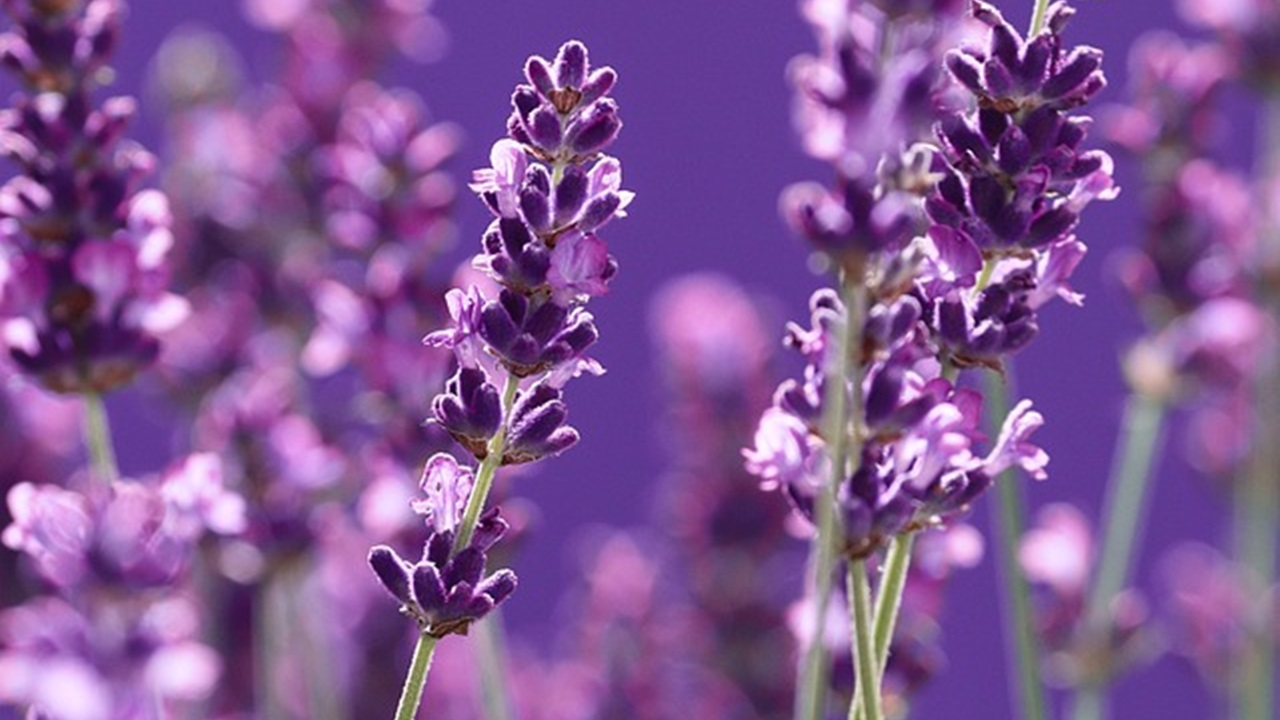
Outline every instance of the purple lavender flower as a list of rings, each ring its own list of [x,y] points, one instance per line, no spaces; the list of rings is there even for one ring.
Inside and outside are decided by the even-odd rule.
[[[7,65],[19,75],[33,95],[21,95],[0,122],[6,154],[22,171],[0,189],[0,246],[0,313],[6,346],[17,364],[48,387],[61,392],[103,392],[127,383],[141,369],[153,363],[159,351],[158,336],[180,323],[189,311],[185,300],[167,292],[171,218],[165,196],[155,190],[138,191],[138,182],[153,169],[154,159],[142,149],[121,140],[125,126],[135,110],[132,99],[112,97],[95,108],[89,96],[98,83],[97,73],[113,49],[120,5],[112,0],[94,0],[84,5],[63,6],[16,2],[5,6],[16,24],[3,38]]]
[[[222,670],[222,662],[214,650],[198,640],[199,614],[193,600],[172,593],[167,599],[134,598],[129,602],[104,598],[94,612],[87,612],[60,599],[46,597],[0,612],[0,666],[4,671],[0,687],[0,702],[31,706],[33,717],[63,720],[113,720],[117,718],[153,716],[157,704],[194,707],[214,690]]]
[[[513,592],[516,586],[516,575],[506,568],[484,577],[487,550],[505,534],[507,526],[494,508],[481,519],[470,544],[456,553],[452,551],[456,531],[473,488],[474,476],[472,469],[459,466],[451,455],[437,454],[427,462],[420,485],[427,499],[413,502],[414,511],[426,516],[431,530],[420,561],[413,563],[403,560],[390,546],[377,545],[369,552],[369,563],[382,584],[401,603],[404,612],[415,619],[424,633],[437,637],[455,633],[465,635],[471,623],[483,617]]]
[[[116,482],[103,493],[87,494],[50,485],[16,484],[9,492],[7,501],[13,521],[0,537],[4,544],[33,558],[40,573],[55,586],[67,591],[87,585],[147,588],[167,586],[186,566],[196,541],[207,532],[229,535],[241,533],[245,525],[243,499],[223,488],[220,464],[215,456],[197,455],[185,459],[156,483]]]
[[[1081,209],[1094,199],[1108,200],[1116,196],[1110,180],[1113,165],[1106,153],[1081,148],[1088,120],[1068,116],[1066,112],[1085,103],[1106,85],[1101,67],[1102,51],[1084,45],[1066,51],[1060,34],[1075,11],[1064,2],[1052,5],[1043,31],[1026,41],[993,7],[979,0],[973,4],[973,15],[991,28],[987,50],[968,48],[948,54],[947,65],[953,77],[977,98],[978,109],[943,119],[937,129],[946,163],[936,190],[926,205],[932,222],[959,230],[986,253],[1003,253],[1036,248],[1065,240],[1078,221]]]
[[[1162,558],[1160,567],[1167,605],[1164,609],[1169,620],[1173,650],[1190,661],[1205,678],[1224,689],[1230,685],[1233,667],[1239,662],[1240,654],[1246,651],[1250,630],[1246,624],[1259,593],[1264,592],[1251,583],[1244,569],[1223,556],[1214,548],[1196,543],[1187,543],[1175,547]],[[1280,606],[1271,611],[1280,616]]]
[[[919,343],[928,337],[926,325],[915,319],[891,345],[892,351],[868,367],[863,383],[864,407],[857,431],[863,436],[862,453],[850,474],[839,485],[837,500],[845,537],[843,549],[853,557],[867,557],[896,534],[934,525],[963,511],[1003,470],[1016,465],[1042,479],[1048,456],[1027,438],[1044,420],[1025,400],[1008,414],[999,438],[985,457],[972,451],[983,436],[980,430],[981,397],[938,376],[937,361]],[[813,521],[818,490],[832,471],[819,424],[824,400],[822,362],[829,340],[823,338],[831,321],[839,321],[845,310],[824,290],[813,297],[814,326],[810,331],[795,327],[789,332],[790,344],[811,354],[804,384],[792,380],[780,386],[774,405],[762,415],[753,447],[743,451],[748,470],[759,477],[766,488],[781,488],[800,513]],[[885,316],[874,316],[866,322],[882,324]],[[919,318],[915,312],[906,308],[904,318]]]

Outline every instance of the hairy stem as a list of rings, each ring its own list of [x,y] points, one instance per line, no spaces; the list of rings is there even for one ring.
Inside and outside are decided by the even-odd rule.
[[[911,560],[915,533],[909,532],[894,537],[890,544],[876,596],[874,620],[874,632],[878,686],[882,685],[890,648]],[[850,720],[866,720],[861,709],[860,686],[855,689],[855,696],[850,709]]]
[[[510,413],[519,385],[519,379],[509,373],[506,382],[502,400],[503,424],[489,443],[487,453],[476,474],[476,480],[453,544],[453,554],[468,546],[473,536],[480,516],[484,508],[505,449],[506,436],[509,430],[507,425]]]
[[[849,561],[849,571],[847,577],[847,593],[849,597],[850,621],[852,632],[853,656],[857,680],[855,698],[859,700],[858,704],[861,717],[865,720],[882,720],[879,662],[876,640],[873,636],[870,585],[865,558]],[[851,709],[850,716],[854,716],[856,711]]]
[[[1039,34],[1043,28],[1046,17],[1049,4],[1049,0],[1036,0],[1028,36],[1029,39]]]
[[[996,492],[992,494],[993,516],[997,525],[997,544],[1000,563],[1002,587],[1005,599],[1006,639],[1011,643],[1010,664],[1016,669],[1018,702],[1021,708],[1020,717],[1026,720],[1044,720],[1046,716],[1046,700],[1044,687],[1040,680],[1039,649],[1032,622],[1029,587],[1017,561],[1017,547],[1025,526],[1023,502],[1015,471],[1009,469],[995,479]],[[993,435],[998,434],[1000,425],[1010,408],[1004,378],[988,372],[985,384],[989,425]],[[1005,371],[1012,373],[1011,365]]]
[[[439,639],[424,632],[419,635],[397,708],[395,720],[414,720],[424,691],[426,680]]]
[[[1099,562],[1084,613],[1086,643],[1102,643],[1107,630],[1110,604],[1124,587],[1134,558],[1134,546],[1141,524],[1150,482],[1153,462],[1162,432],[1164,405],[1161,400],[1147,393],[1135,392],[1128,398],[1121,426],[1122,437],[1119,452],[1114,456],[1105,505],[1105,530],[1099,550]],[[1106,680],[1105,674],[1098,677],[1088,677],[1078,690],[1073,713],[1074,720],[1096,720],[1103,715],[1103,690]]]

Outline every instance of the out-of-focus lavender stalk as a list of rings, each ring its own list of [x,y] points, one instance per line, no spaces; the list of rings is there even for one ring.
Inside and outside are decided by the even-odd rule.
[[[96,393],[89,393],[84,396],[85,407],[84,411],[85,421],[85,442],[95,474],[102,481],[108,483],[115,481],[118,477],[118,466],[116,461],[108,416],[102,397]]]
[[[1165,402],[1160,396],[1135,389],[1128,398],[1121,421],[1121,438],[1114,456],[1104,504],[1105,529],[1100,548],[1100,559],[1083,613],[1082,650],[1085,657],[1105,658],[1113,616],[1112,605],[1126,585],[1134,559],[1134,544],[1142,523],[1154,463],[1162,434]],[[1083,669],[1073,707],[1073,717],[1079,720],[1090,720],[1102,716],[1102,692],[1113,670],[1111,662],[1104,662],[1101,667]]]
[[[1253,386],[1256,409],[1251,460],[1247,475],[1236,489],[1235,523],[1237,561],[1247,568],[1264,591],[1247,612],[1247,641],[1236,674],[1238,699],[1237,716],[1242,720],[1258,720],[1274,717],[1276,650],[1275,606],[1277,546],[1280,541],[1280,430],[1280,360],[1274,346],[1257,369]],[[1273,76],[1261,84],[1262,112],[1260,117],[1258,182],[1260,213],[1257,253],[1260,267],[1259,303],[1274,327],[1280,327],[1280,80]],[[1271,27],[1280,27],[1280,18],[1273,7]]]

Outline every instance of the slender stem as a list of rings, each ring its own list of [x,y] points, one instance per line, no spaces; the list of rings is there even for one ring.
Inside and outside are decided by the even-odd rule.
[[[824,429],[829,448],[832,476],[819,490],[817,506],[818,528],[810,552],[810,581],[814,594],[811,638],[799,668],[795,714],[797,720],[820,720],[824,717],[829,671],[829,659],[822,641],[822,628],[825,624],[835,565],[835,548],[839,532],[835,510],[836,490],[846,477],[849,458],[860,456],[860,437],[857,432],[850,432],[850,418],[858,416],[861,400],[860,368],[853,361],[854,349],[860,347],[866,300],[861,277],[845,276],[842,280],[842,294],[846,310],[846,322],[837,327],[835,350],[828,359],[824,404]]]
[[[508,430],[506,420],[509,416],[519,385],[519,379],[510,373],[506,380],[502,402],[504,422],[488,445],[488,451],[477,472],[474,486],[453,544],[453,554],[469,545],[484,507],[503,454]]]
[[[992,495],[993,515],[996,519],[1002,584],[1006,602],[1006,638],[1012,644],[1010,661],[1017,669],[1017,691],[1023,720],[1044,720],[1046,716],[1045,688],[1040,681],[1039,648],[1032,623],[1029,587],[1017,561],[1017,546],[1025,525],[1020,487],[1016,481],[1016,473],[1011,470],[1003,473],[995,480],[996,492]],[[988,422],[994,436],[1010,407],[1004,380],[994,373],[987,373],[985,385],[987,397]],[[1012,374],[1010,363],[1005,372]]]
[[[502,402],[504,423],[489,443],[486,456],[476,474],[476,480],[455,537],[452,553],[456,553],[470,544],[504,452],[508,428],[507,424],[519,385],[519,379],[509,374],[505,384]],[[420,633],[398,707],[395,720],[411,720],[415,717],[438,639],[425,633]],[[491,690],[504,694],[501,702],[505,702],[505,683],[500,682]]]
[[[851,709],[850,716],[858,712],[864,720],[882,720],[879,662],[876,640],[873,636],[870,583],[865,558],[849,561],[849,571],[847,577],[847,593],[849,597],[850,619],[854,649],[853,656],[857,679],[855,697],[860,698],[859,711]]]
[[[414,720],[420,703],[438,639],[424,632],[419,635],[409,670],[396,711],[395,720]]]
[[[1046,17],[1049,4],[1049,0],[1036,0],[1030,27],[1028,35],[1028,39],[1036,36],[1043,28]]]
[[[113,446],[109,421],[102,397],[96,393],[85,393],[84,401],[85,442],[90,458],[93,471],[99,480],[107,483],[114,482],[119,476]]]
[[[479,675],[485,720],[509,720],[513,717],[511,703],[506,693],[505,680],[506,676],[503,665],[504,649],[504,630],[502,616],[500,610],[496,609],[475,625],[477,659],[479,668]]]
[[[1245,649],[1233,673],[1235,696],[1234,716],[1246,720],[1268,720],[1275,716],[1274,680],[1276,663],[1274,599],[1276,580],[1277,541],[1280,536],[1280,394],[1280,363],[1274,353],[1261,362],[1254,380],[1255,421],[1250,468],[1236,491],[1236,556],[1260,588],[1245,624],[1247,635]],[[1280,82],[1272,81],[1263,92],[1263,110],[1260,123],[1258,183],[1260,194],[1259,264],[1263,269],[1263,281],[1260,288],[1260,303],[1273,322],[1280,321],[1280,208],[1271,191],[1280,181]]]
[[[876,595],[874,622],[874,634],[877,665],[877,687],[882,684],[910,563],[915,533],[909,532],[894,537],[889,546],[885,565],[882,571],[882,577]],[[850,720],[864,720],[861,705],[861,686],[855,688],[855,696],[850,708]]]
[[[882,677],[887,664],[889,651],[899,612],[906,579],[911,560],[915,533],[911,532],[896,536],[890,545],[881,583],[877,593],[875,612],[875,633],[878,673]]]
[[[1105,531],[1100,547],[1099,562],[1084,614],[1086,643],[1102,642],[1107,630],[1110,604],[1125,586],[1134,558],[1134,545],[1139,532],[1150,484],[1153,462],[1162,432],[1164,403],[1149,393],[1134,392],[1127,400],[1121,427],[1121,447],[1113,459],[1105,505]],[[1103,694],[1106,678],[1104,673],[1096,677],[1087,677],[1078,691],[1073,716],[1077,720],[1097,720],[1103,713]]]

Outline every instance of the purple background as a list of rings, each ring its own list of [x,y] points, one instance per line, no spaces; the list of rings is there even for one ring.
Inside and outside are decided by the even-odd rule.
[[[606,234],[623,268],[613,293],[593,304],[603,335],[597,355],[610,370],[603,378],[582,380],[569,389],[573,418],[585,437],[580,447],[520,481],[519,492],[538,503],[544,522],[517,564],[523,584],[508,613],[515,637],[539,644],[550,638],[553,604],[574,568],[574,541],[592,524],[636,526],[647,521],[653,487],[667,459],[656,428],[661,416],[661,384],[647,332],[647,303],[663,281],[685,272],[713,269],[728,274],[776,309],[775,324],[805,317],[808,293],[823,280],[806,270],[807,250],[777,219],[778,192],[793,180],[829,178],[829,169],[803,156],[791,128],[784,68],[791,56],[814,49],[815,43],[792,2],[617,1],[499,2],[440,2],[435,10],[452,38],[444,60],[427,67],[399,68],[387,81],[421,92],[436,117],[462,125],[468,139],[452,169],[460,180],[487,163],[488,146],[504,129],[509,93],[529,52],[550,55],[565,38],[584,39],[597,63],[614,65],[622,77],[616,92],[626,126],[613,152],[623,160],[625,186],[638,192],[629,218],[610,226]],[[1116,362],[1120,349],[1138,331],[1133,311],[1110,277],[1108,255],[1136,238],[1137,174],[1122,163],[1119,181],[1127,187],[1119,202],[1091,207],[1078,234],[1092,247],[1075,283],[1089,297],[1083,310],[1056,305],[1044,314],[1042,336],[1017,359],[1019,394],[1033,398],[1049,422],[1038,438],[1053,456],[1050,481],[1028,487],[1032,507],[1056,500],[1076,500],[1095,518],[1117,431],[1122,389]],[[943,625],[950,668],[919,697],[913,717],[1010,718],[994,561],[991,551],[978,569],[959,574],[953,585]],[[271,75],[276,39],[245,26],[234,3],[133,0],[119,59],[119,92],[141,93],[148,61],[160,41],[177,26],[193,22],[225,33],[248,59],[250,83]],[[1144,587],[1158,595],[1154,566],[1163,548],[1184,537],[1220,541],[1225,529],[1221,498],[1171,458],[1161,464],[1138,577]],[[1111,83],[1100,102],[1114,101],[1124,87],[1127,48],[1144,29],[1177,26],[1170,3],[1085,3],[1068,33],[1069,40],[1103,47]],[[1116,695],[1116,717],[1205,718],[1218,710],[1187,664],[1168,659],[1124,678]],[[149,432],[156,419],[136,414],[128,395],[111,401],[124,471],[151,471],[167,462]],[[458,206],[458,260],[471,251],[489,217],[477,201],[463,195]],[[155,107],[144,103],[139,139],[161,151]],[[1030,2],[1003,3],[1005,13],[1025,27]],[[1248,122],[1233,128],[1237,159],[1246,158]],[[989,526],[984,502],[973,517],[983,531]],[[797,575],[777,580],[798,589]],[[1168,439],[1177,456],[1177,431]]]

